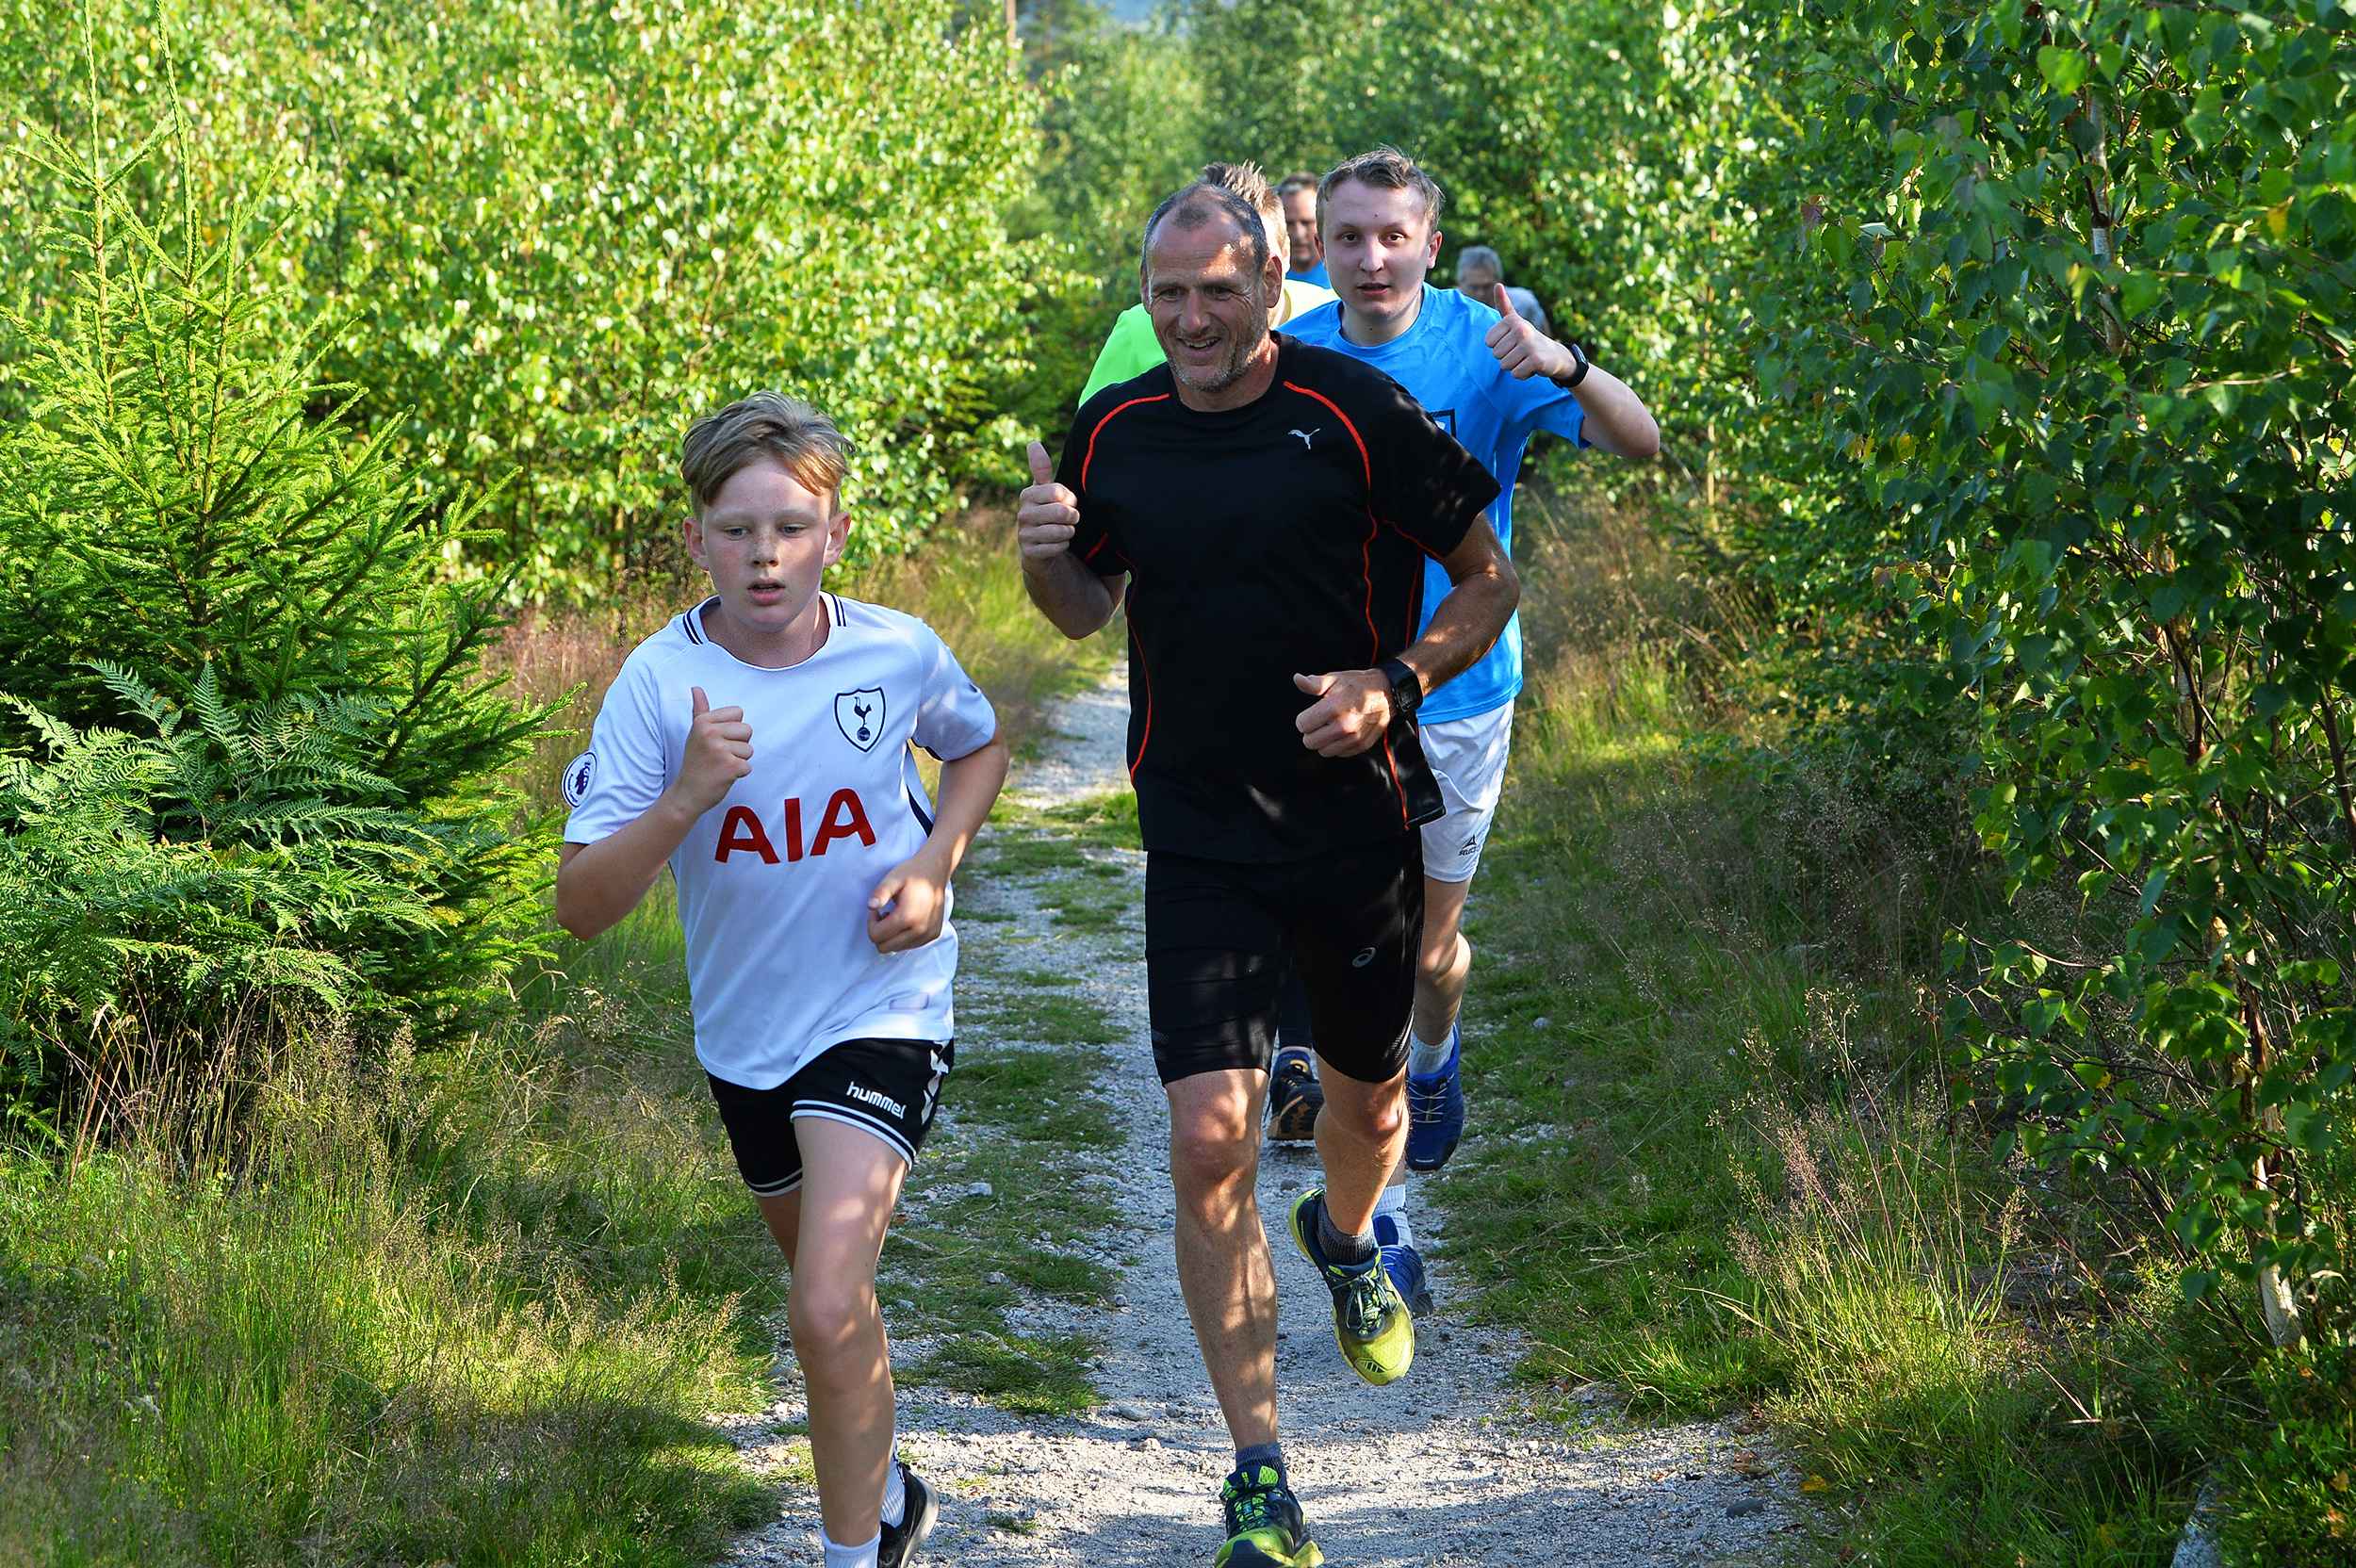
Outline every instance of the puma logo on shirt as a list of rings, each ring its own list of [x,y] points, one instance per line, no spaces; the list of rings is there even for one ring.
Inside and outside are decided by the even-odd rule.
[[[1321,433],[1321,427],[1316,427],[1306,432],[1297,429],[1288,430],[1287,433],[1301,438],[1304,446],[1304,450],[1312,449],[1312,437],[1317,433]]]

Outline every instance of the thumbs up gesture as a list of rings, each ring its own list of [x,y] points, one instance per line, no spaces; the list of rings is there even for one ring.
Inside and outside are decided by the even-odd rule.
[[[1053,468],[1044,445],[1035,441],[1028,446],[1027,456],[1034,482],[1020,493],[1017,518],[1021,552],[1026,570],[1035,563],[1043,563],[1066,552],[1080,519],[1074,493],[1055,481]]]
[[[1514,308],[1510,292],[1500,284],[1497,289],[1502,319],[1488,332],[1485,340],[1500,366],[1519,380],[1538,376],[1567,376],[1577,368],[1567,349],[1544,335]]]
[[[683,750],[679,774],[673,787],[682,803],[699,816],[723,801],[736,781],[751,773],[752,731],[740,706],[712,709],[702,687],[692,688],[692,724]]]

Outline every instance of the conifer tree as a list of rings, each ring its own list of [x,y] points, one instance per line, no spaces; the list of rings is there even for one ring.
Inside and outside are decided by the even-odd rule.
[[[338,416],[353,389],[322,383],[316,370],[335,325],[288,335],[286,302],[272,296],[280,237],[258,220],[260,191],[228,213],[201,210],[188,172],[204,149],[175,104],[162,130],[127,157],[43,139],[25,153],[79,199],[45,229],[70,284],[63,307],[40,327],[14,316],[0,323],[28,416],[0,430],[0,690],[22,705],[0,714],[0,740],[55,751],[54,735],[97,727],[165,737],[190,712],[174,744],[214,748],[218,769],[178,768],[174,776],[237,780],[238,800],[156,795],[148,820],[158,841],[265,854],[345,834],[357,860],[381,869],[384,821],[417,825],[434,848],[406,861],[416,906],[383,921],[355,906],[292,927],[292,939],[326,943],[377,1003],[444,1026],[500,993],[499,978],[536,926],[535,837],[515,832],[522,806],[502,779],[548,718],[483,678],[479,660],[500,629],[504,579],[455,575],[473,506],[451,498]],[[254,725],[334,736],[336,767],[277,774],[231,755]],[[275,810],[273,792],[298,794],[305,810]]]

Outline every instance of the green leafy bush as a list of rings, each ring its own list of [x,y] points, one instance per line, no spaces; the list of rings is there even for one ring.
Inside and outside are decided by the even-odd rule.
[[[323,377],[353,386],[352,416],[401,459],[485,498],[486,535],[466,542],[469,556],[515,564],[531,596],[609,593],[629,569],[674,563],[676,442],[694,416],[756,386],[783,385],[828,408],[860,445],[852,482],[859,555],[903,549],[951,507],[961,480],[1012,475],[1021,431],[986,404],[985,393],[1025,364],[1022,304],[1044,250],[1007,241],[1001,215],[1025,183],[1036,152],[1035,98],[992,28],[956,32],[949,0],[895,0],[857,8],[652,0],[450,0],[423,7],[324,6],[296,13],[251,0],[199,0],[160,9],[101,8],[94,17],[89,83],[48,27],[27,21],[0,36],[0,117],[102,147],[133,138],[152,97],[173,89],[190,104],[200,154],[168,175],[125,187],[147,220],[167,223],[177,187],[198,186],[197,207],[224,215],[249,190],[271,191],[251,219],[286,227],[274,313],[283,329],[334,317],[347,329],[321,342]],[[57,269],[11,245],[0,296],[54,316]],[[14,189],[0,190],[0,223],[29,226],[57,204],[57,174],[20,165]]]
[[[2272,1332],[2286,1344],[2346,1315],[2329,1283],[2346,1272],[2349,1214],[2332,1170],[2356,1052],[2348,931],[2356,898],[2356,826],[2344,741],[2355,561],[2342,526],[2351,369],[2344,342],[2356,194],[2340,103],[2356,58],[2340,11],[2250,13],[2239,24],[2127,6],[1922,13],[1863,3],[1841,10],[1841,48],[1819,58],[1806,88],[1820,112],[1872,124],[1890,156],[1808,239],[1812,261],[1846,286],[1832,309],[1775,317],[1759,374],[1797,398],[1823,396],[1823,444],[1849,451],[1906,554],[1875,587],[1946,654],[1950,675],[1918,694],[1974,711],[1980,833],[2021,890],[2070,876],[2093,915],[2059,954],[1997,927],[1966,945],[1979,1004],[1957,1019],[1999,1089],[2025,1111],[2028,1147],[2135,1171],[2171,1217],[2200,1290],[2223,1272],[2254,1281]]]

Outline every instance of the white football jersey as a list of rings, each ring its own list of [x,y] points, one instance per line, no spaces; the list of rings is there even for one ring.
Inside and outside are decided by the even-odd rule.
[[[699,1061],[717,1078],[754,1089],[777,1086],[830,1045],[860,1037],[945,1041],[955,1033],[951,991],[958,947],[953,927],[924,948],[885,956],[867,938],[867,901],[883,874],[920,849],[931,830],[931,807],[908,748],[911,742],[950,761],[986,745],[997,730],[993,709],[939,637],[917,618],[826,593],[827,640],[810,659],[785,669],[747,665],[711,642],[697,605],[632,651],[603,702],[588,749],[565,771],[566,842],[588,844],[614,833],[648,809],[678,775],[698,686],[713,709],[741,706],[752,731],[751,772],[697,822],[670,862],[677,882]]]

